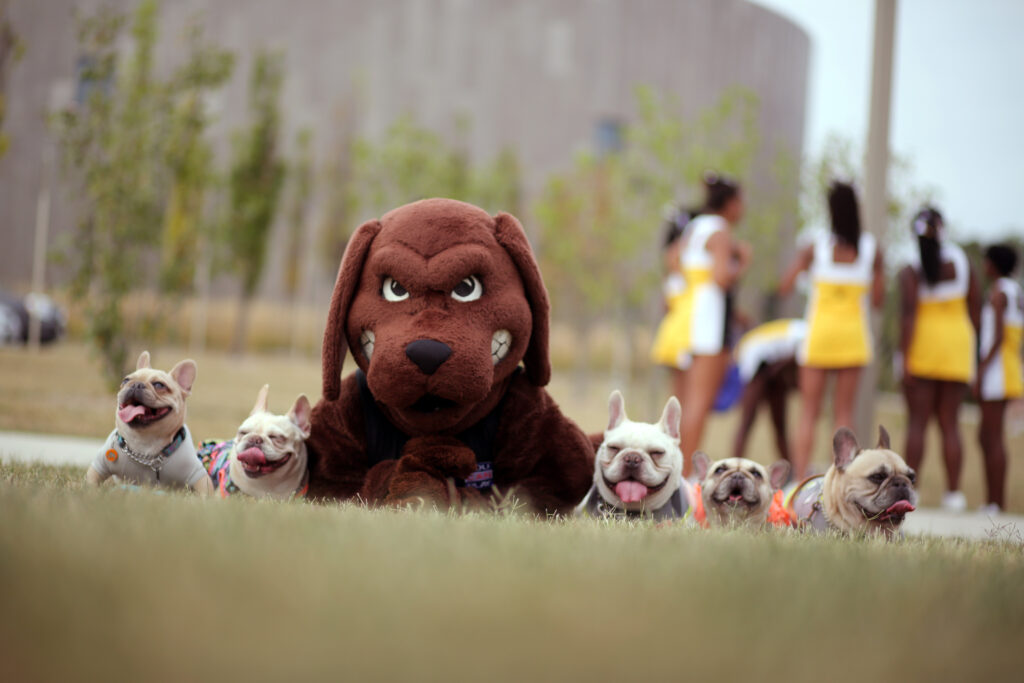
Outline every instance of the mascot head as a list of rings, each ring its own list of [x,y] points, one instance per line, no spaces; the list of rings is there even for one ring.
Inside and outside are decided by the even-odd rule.
[[[514,216],[503,213],[493,217],[473,205],[449,199],[428,199],[405,205],[359,227],[346,248],[336,282],[323,345],[323,395],[328,400],[338,399],[344,355],[350,349],[375,399],[394,424],[408,434],[457,433],[474,424],[497,406],[513,374],[522,363],[529,382],[542,387],[549,379],[547,295],[523,228]]]

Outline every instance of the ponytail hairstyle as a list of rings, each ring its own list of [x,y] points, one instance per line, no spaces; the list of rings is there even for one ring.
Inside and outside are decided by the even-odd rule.
[[[944,225],[941,213],[933,207],[926,206],[915,215],[912,222],[912,228],[917,237],[922,271],[929,286],[933,286],[939,281],[941,262],[940,253],[939,230]]]
[[[688,209],[680,207],[672,207],[665,220],[663,231],[663,247],[665,250],[682,237],[689,222],[700,215],[700,210],[693,208]]]
[[[706,199],[703,211],[709,213],[720,213],[728,203],[740,193],[740,185],[735,181],[714,171],[706,171],[703,178],[706,194]]]
[[[839,241],[857,251],[860,242],[861,228],[857,198],[852,184],[843,181],[835,180],[831,184],[827,194],[831,221],[832,232]]]

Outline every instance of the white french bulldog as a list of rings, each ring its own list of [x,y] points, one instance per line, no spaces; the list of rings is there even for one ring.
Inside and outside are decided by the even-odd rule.
[[[676,397],[670,397],[657,424],[634,422],[627,418],[622,394],[616,390],[609,396],[609,422],[595,459],[594,485],[577,508],[577,515],[614,515],[651,517],[656,520],[681,519],[689,508],[690,502],[688,486],[682,478],[683,455],[679,447],[681,408]]]
[[[210,442],[203,445],[199,455],[210,474],[218,493],[224,497],[238,491],[251,496],[285,499],[304,495],[308,486],[307,453],[305,442],[310,432],[311,405],[304,393],[298,397],[287,415],[278,415],[268,411],[269,385],[264,385],[259,392],[256,402],[250,414],[240,426],[234,440],[220,443]]]

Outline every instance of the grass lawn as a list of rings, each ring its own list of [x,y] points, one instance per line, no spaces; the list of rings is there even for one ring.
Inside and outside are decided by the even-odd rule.
[[[1024,556],[1019,546],[999,541],[913,540],[898,544],[779,533],[713,532],[637,524],[473,516],[245,500],[203,500],[190,495],[119,489],[82,490],[80,469],[0,464],[0,677],[4,680],[301,680],[330,678],[357,681],[434,680],[763,680],[814,681],[1017,680],[1024,632]]]
[[[105,437],[113,427],[114,394],[104,386],[86,346],[68,343],[33,354],[19,348],[0,348],[0,429]],[[318,356],[250,355],[237,358],[220,351],[196,355],[199,373],[189,405],[189,425],[196,439],[229,439],[252,407],[258,389],[265,383],[271,384],[270,408],[283,414],[301,391],[316,402],[320,391],[320,362]],[[606,423],[608,393],[617,386],[605,372],[590,373],[586,387],[575,385],[569,370],[557,371],[549,388],[566,413],[588,432],[601,431]],[[667,379],[653,373],[624,388],[628,413],[633,419],[657,420],[667,394]],[[977,427],[966,408],[963,433],[965,452],[962,485],[972,508],[984,502],[982,461],[976,438]],[[945,486],[937,430],[934,424],[928,436],[926,457],[919,482],[923,505],[937,506]],[[1024,514],[1024,432],[1009,439],[1008,511]],[[737,414],[714,415],[707,430],[704,448],[714,458],[730,455]],[[887,426],[898,449],[904,441],[905,422],[900,398],[883,395],[877,406],[878,419]],[[767,464],[776,456],[766,414],[758,420],[747,456]],[[824,468],[830,459],[831,425],[823,419],[818,429],[816,461]],[[151,349],[155,366],[166,369],[188,354],[179,349]],[[799,401],[794,395],[789,413],[790,435],[794,433]],[[350,360],[345,372],[355,368]]]

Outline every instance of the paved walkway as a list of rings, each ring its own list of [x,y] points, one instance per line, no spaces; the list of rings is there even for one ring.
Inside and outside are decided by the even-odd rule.
[[[907,534],[917,534],[978,539],[996,538],[1016,541],[1024,545],[1024,515],[1000,515],[992,517],[972,511],[960,514],[925,508],[908,515],[904,527]],[[101,448],[103,442],[99,439],[0,431],[0,461],[37,462],[46,464],[87,466]]]

